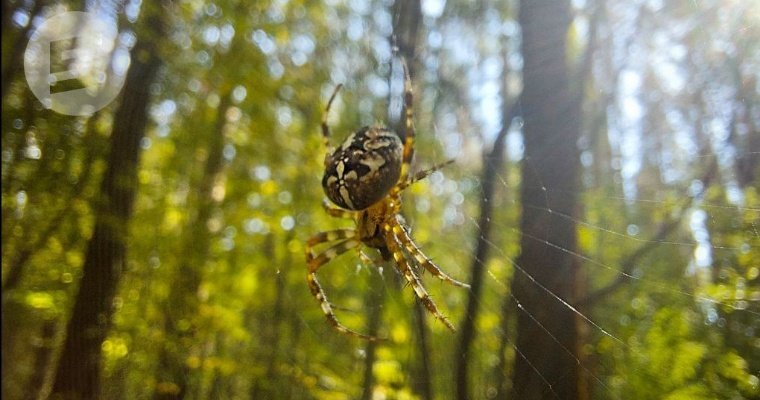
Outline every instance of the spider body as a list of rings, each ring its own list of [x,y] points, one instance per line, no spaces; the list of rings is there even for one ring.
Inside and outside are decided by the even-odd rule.
[[[307,279],[310,290],[319,303],[329,323],[340,332],[369,340],[378,340],[373,336],[361,334],[342,325],[338,320],[317,278],[318,269],[336,257],[352,249],[359,250],[362,245],[378,250],[384,261],[391,261],[413,290],[425,308],[453,332],[453,327],[446,317],[440,312],[422,284],[419,275],[423,268],[438,278],[452,285],[468,288],[468,285],[455,280],[439,269],[419,248],[413,240],[401,214],[401,192],[411,184],[427,176],[445,164],[439,165],[411,176],[409,172],[414,149],[415,132],[413,123],[411,79],[404,63],[405,89],[404,100],[406,133],[403,142],[395,132],[381,126],[364,127],[353,133],[336,149],[330,149],[329,140],[331,135],[326,120],[331,105],[341,86],[337,87],[328,101],[322,121],[323,140],[328,150],[325,160],[325,171],[322,181],[323,188],[328,198],[336,207],[325,201],[322,205],[330,216],[354,220],[355,228],[338,229],[317,233],[306,242]],[[314,248],[323,244],[328,247],[318,253]],[[368,259],[360,250],[360,257]]]
[[[322,182],[325,193],[332,202],[345,209],[354,210],[364,210],[387,195],[388,191],[395,186],[398,181],[401,171],[403,152],[403,144],[396,133],[379,126],[364,127],[349,136],[332,154],[328,154],[325,159],[325,171]]]

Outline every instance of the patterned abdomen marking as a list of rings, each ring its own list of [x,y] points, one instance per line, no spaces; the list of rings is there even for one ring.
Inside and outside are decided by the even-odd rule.
[[[403,144],[399,138],[394,132],[382,127],[364,127],[350,135],[332,154],[328,154],[325,160],[325,172],[322,183],[326,195],[335,204],[343,208],[353,210],[363,210],[383,198],[399,179],[403,154]]]

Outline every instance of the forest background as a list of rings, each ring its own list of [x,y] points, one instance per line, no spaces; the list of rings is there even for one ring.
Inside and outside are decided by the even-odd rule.
[[[513,1],[421,0],[105,1],[3,0],[2,11],[2,394],[4,399],[209,399],[489,399],[760,399],[760,95],[760,3],[753,0],[558,0]],[[318,232],[352,225],[324,214],[320,183],[325,155],[319,128],[327,100],[337,85],[344,84],[329,117],[336,144],[360,126],[383,122],[403,135],[401,58],[407,60],[413,81],[417,171],[452,158],[456,161],[405,191],[403,213],[416,241],[443,270],[472,287],[456,288],[424,274],[425,286],[458,330],[454,334],[425,312],[390,263],[368,263],[351,251],[320,269],[320,279],[344,325],[390,339],[376,344],[339,334],[327,324],[306,283],[305,240]],[[105,108],[87,117],[65,116],[44,108],[32,94],[23,75],[24,53],[31,34],[48,17],[70,10],[90,12],[120,29],[111,67],[126,78],[120,96]]]

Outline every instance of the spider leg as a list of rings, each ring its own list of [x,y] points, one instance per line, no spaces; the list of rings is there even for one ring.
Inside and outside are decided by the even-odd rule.
[[[333,217],[339,218],[354,219],[356,212],[351,211],[332,206],[327,199],[323,199],[322,205],[325,212],[329,215]]]
[[[399,223],[399,229],[394,229],[394,232],[398,231],[396,234],[399,240],[410,255],[412,255],[417,263],[422,266],[432,274],[443,281],[455,286],[466,288],[470,288],[470,285],[456,280],[452,278],[445,273],[428,257],[423,253],[410,236],[406,227]]]
[[[360,246],[361,242],[356,238],[357,234],[355,230],[351,229],[341,229],[337,230],[329,231],[319,233],[308,240],[306,248],[306,257],[309,271],[307,277],[309,287],[312,294],[320,304],[320,306],[328,321],[335,329],[342,333],[358,337],[366,340],[375,341],[379,339],[375,337],[363,334],[352,330],[346,327],[339,322],[320,284],[317,279],[316,273],[318,269],[339,255],[347,251]],[[321,253],[317,254],[313,251],[314,246],[324,243],[335,241],[340,240],[339,242],[329,247]]]
[[[402,229],[395,220],[391,220],[383,225],[387,245],[394,259],[396,264],[407,281],[413,288],[417,296],[430,313],[443,322],[446,327],[452,331],[457,331],[444,315],[440,313],[435,304],[423,286],[419,278],[414,272],[410,266],[409,262],[402,250],[402,245],[398,237],[401,233]]]
[[[437,164],[430,168],[417,172],[414,176],[407,180],[399,182],[397,186],[397,191],[400,192],[404,190],[413,184],[426,178],[433,173],[437,171],[450,164],[454,163],[455,159],[453,159]]]
[[[411,80],[409,70],[406,61],[402,58],[402,62],[404,73],[404,100],[405,122],[405,132],[403,154],[400,178],[399,177],[399,182],[406,182],[408,178],[410,167],[414,152],[415,131],[413,117],[413,93]]]
[[[313,250],[314,247],[320,244],[345,239],[352,239],[356,238],[357,234],[356,230],[352,228],[344,228],[328,231],[320,232],[309,238],[306,244],[306,250],[307,260],[315,258],[315,253]]]
[[[329,140],[331,133],[329,127],[327,123],[328,114],[332,104],[336,96],[342,87],[342,84],[338,84],[335,89],[330,98],[326,106],[325,111],[323,115],[321,126],[324,144],[326,148],[330,148],[329,144]]]

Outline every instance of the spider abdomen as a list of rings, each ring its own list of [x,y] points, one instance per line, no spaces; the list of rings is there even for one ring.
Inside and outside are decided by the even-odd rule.
[[[325,163],[325,173],[323,177],[322,184],[327,197],[334,203],[343,208],[351,210],[363,210],[380,200],[395,186],[400,176],[403,153],[403,144],[397,134],[392,131],[382,127],[364,127],[350,135],[333,153],[326,156]]]

